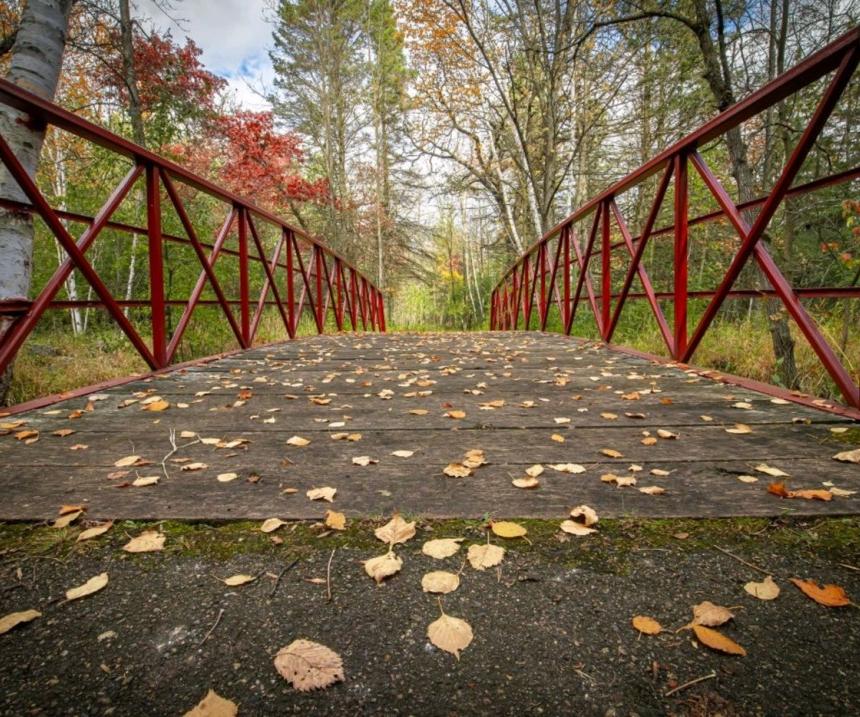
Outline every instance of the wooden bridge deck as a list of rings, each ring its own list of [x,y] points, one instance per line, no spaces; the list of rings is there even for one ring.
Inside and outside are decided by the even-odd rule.
[[[852,425],[839,417],[793,404],[774,403],[769,397],[559,335],[494,332],[322,336],[251,350],[231,357],[0,419],[0,520],[39,520],[53,518],[62,504],[87,504],[89,518],[167,519],[320,518],[329,506],[354,518],[400,512],[428,517],[564,517],[572,505],[589,504],[602,516],[712,516],[857,513],[860,508],[860,471],[856,464],[836,462],[831,456],[852,447],[836,429]],[[756,468],[763,464],[785,471],[790,489],[821,488],[826,482],[858,493],[826,502],[779,498],[766,492],[770,477]],[[483,449],[488,463],[466,478],[446,478],[442,469],[472,449]],[[511,484],[535,463],[545,466],[538,489],[524,490]],[[308,500],[306,490],[321,487],[337,488],[333,504]],[[617,487],[600,479],[605,473],[637,477],[637,486]],[[548,465],[574,462],[586,468],[579,474],[559,472]],[[155,397],[170,404],[164,411],[144,411],[142,403]],[[149,464],[119,468],[114,464],[134,454]],[[134,479],[159,475],[158,484],[135,488]],[[359,441],[334,440],[333,433],[361,433]],[[651,485],[666,489],[663,495],[648,495],[637,490]],[[750,426],[750,433],[727,433],[738,422]],[[287,445],[293,435],[311,441],[304,447]],[[379,462],[363,466],[352,463],[360,455]],[[28,442],[22,431],[38,431],[38,440]],[[235,472],[238,478],[224,483],[216,476]],[[678,438],[658,438],[659,429],[677,434]],[[656,439],[654,446],[641,443],[646,432]],[[410,457],[396,457],[392,451],[414,451]],[[451,418],[449,411],[464,411],[465,417]],[[742,482],[741,475],[758,477],[756,482]],[[179,449],[171,454],[171,431]]]

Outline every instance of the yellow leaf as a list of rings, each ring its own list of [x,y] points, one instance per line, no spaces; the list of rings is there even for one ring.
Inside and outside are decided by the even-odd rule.
[[[444,414],[450,418],[458,420],[466,417],[466,413],[461,410],[452,410]]]
[[[650,617],[646,616],[634,616],[632,619],[632,626],[641,633],[649,635],[655,635],[662,632],[662,627],[657,621]]]
[[[595,510],[586,505],[581,505],[571,509],[569,514],[571,518],[587,526],[595,525],[599,519]]]
[[[15,612],[8,614],[0,618],[0,635],[4,634],[20,624],[28,622],[41,617],[42,613],[38,611],[30,609],[30,610]]]
[[[517,538],[525,536],[527,533],[527,529],[519,524],[508,521],[491,522],[491,529],[493,533],[499,537],[506,538]]]
[[[157,484],[159,481],[159,476],[156,475],[152,476],[139,477],[132,482],[132,486],[137,487],[143,487]]]
[[[379,584],[387,577],[395,574],[401,570],[402,566],[402,560],[392,552],[389,552],[380,556],[368,560],[364,562],[365,572]]]
[[[754,597],[764,601],[776,599],[780,593],[780,588],[773,580],[771,576],[766,576],[762,582],[749,582],[744,585],[745,591]]]
[[[588,535],[597,531],[593,528],[587,527],[581,523],[571,520],[565,520],[560,524],[560,528],[563,532],[578,536]]]
[[[346,524],[346,518],[344,513],[328,510],[325,515],[325,525],[334,530],[345,530]]]
[[[692,629],[701,643],[713,649],[727,654],[745,656],[747,653],[743,647],[726,636],[717,631],[703,625],[693,624]]]
[[[109,530],[113,526],[113,521],[107,522],[85,530],[79,534],[76,542],[81,542],[100,536]]]
[[[205,697],[191,710],[185,713],[184,717],[236,717],[238,713],[238,708],[236,704],[230,700],[219,696],[215,691],[210,689]]]
[[[537,478],[531,477],[525,477],[521,478],[515,479],[511,482],[514,486],[522,489],[533,489],[539,487],[540,483]]]
[[[140,456],[136,455],[130,455],[117,460],[113,465],[116,467],[128,467],[133,465],[140,460]]]
[[[438,559],[443,559],[451,556],[457,553],[460,548],[460,543],[465,539],[461,538],[447,538],[443,539],[436,539],[425,542],[422,547],[422,553],[430,557]]]
[[[375,536],[383,542],[392,545],[403,543],[414,537],[416,522],[406,522],[399,514],[395,514],[389,522],[374,531]]]
[[[622,458],[623,454],[615,449],[611,449],[605,448],[606,449],[601,449],[601,453],[611,458]]]
[[[311,441],[302,437],[296,435],[289,438],[286,442],[289,446],[302,447],[309,445]]]
[[[468,477],[472,473],[471,469],[460,463],[449,463],[443,470],[443,472],[446,476],[459,478]]]
[[[130,540],[123,548],[124,551],[134,553],[159,551],[163,549],[166,536],[158,531],[145,531],[138,536]]]
[[[108,583],[109,579],[107,573],[101,573],[79,586],[66,591],[65,596],[67,601],[74,600],[88,596],[102,590]]]
[[[433,571],[425,574],[422,578],[422,588],[424,592],[440,594],[445,594],[455,591],[459,585],[460,580],[458,575],[447,571]]]
[[[238,574],[220,580],[226,585],[232,587],[244,585],[252,582],[256,580],[256,576],[245,574]]]
[[[473,633],[470,625],[462,619],[444,614],[428,626],[427,634],[432,644],[441,649],[452,654],[458,659],[461,651],[467,647],[473,639]]]
[[[489,567],[494,567],[502,562],[505,552],[504,548],[490,544],[485,544],[481,545],[475,544],[470,546],[467,553],[467,557],[472,567],[478,570],[483,570]]]
[[[279,651],[274,659],[275,669],[298,691],[307,691],[324,688],[344,679],[344,671],[341,657],[326,646],[309,640],[299,639]]]
[[[276,518],[269,518],[262,523],[260,527],[261,532],[266,533],[270,533],[276,530],[286,524],[286,522],[280,519]]]
[[[166,400],[160,399],[142,406],[142,410],[153,412],[160,412],[166,410],[171,405]]]

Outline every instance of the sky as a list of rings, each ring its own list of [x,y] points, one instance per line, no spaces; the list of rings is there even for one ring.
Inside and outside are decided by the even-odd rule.
[[[165,12],[158,8],[165,5],[165,1],[136,0],[133,12],[145,22],[149,21],[160,32],[170,31],[175,41],[184,43],[184,37],[189,36],[202,51],[201,60],[208,70],[228,81],[229,89],[243,108],[251,110],[269,109],[269,104],[257,92],[272,85],[273,71],[268,52],[272,45],[271,25],[265,18],[271,14],[267,0],[171,0]]]

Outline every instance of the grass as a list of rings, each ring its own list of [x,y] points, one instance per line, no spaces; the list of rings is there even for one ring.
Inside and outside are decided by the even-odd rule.
[[[787,518],[757,518],[707,519],[638,519],[600,520],[598,533],[583,539],[563,539],[556,521],[526,519],[518,521],[528,529],[528,540],[503,540],[492,536],[492,541],[503,545],[507,550],[572,567],[583,567],[601,572],[624,573],[633,553],[645,550],[670,550],[687,554],[711,550],[716,545],[730,551],[740,551],[750,560],[767,551],[854,564],[860,551],[860,517],[833,518]],[[160,529],[167,537],[164,554],[226,561],[238,555],[253,554],[304,558],[335,548],[359,550],[372,555],[386,550],[372,533],[383,521],[351,520],[344,532],[328,531],[319,522],[295,521],[270,536],[259,531],[260,521],[237,521],[214,524],[173,521],[149,522],[121,521],[102,538],[77,544],[78,526],[58,530],[42,524],[22,523],[0,524],[0,555],[16,551],[27,557],[64,560],[79,555],[113,552],[124,559],[147,560],[147,556],[130,556],[120,551],[127,539],[146,529]],[[443,537],[464,537],[467,544],[486,541],[486,522],[478,520],[419,520],[417,537],[397,550],[407,555],[417,551],[425,540]],[[273,535],[283,540],[280,545],[272,541]]]

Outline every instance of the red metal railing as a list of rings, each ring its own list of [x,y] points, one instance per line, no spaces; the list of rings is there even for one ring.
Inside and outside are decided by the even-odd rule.
[[[0,301],[0,318],[7,318],[7,327],[0,338],[0,374],[7,368],[47,310],[103,306],[153,371],[172,365],[196,306],[220,306],[240,348],[249,348],[255,341],[265,307],[276,306],[287,336],[294,339],[303,311],[312,317],[317,333],[323,333],[331,316],[338,330],[385,330],[383,294],[349,262],[314,237],[274,215],[163,158],[6,81],[0,79],[0,101],[27,114],[31,121],[56,127],[133,161],[133,165],[94,217],[53,208],[18,160],[4,137],[0,136],[0,159],[18,183],[27,202],[0,197],[0,208],[39,216],[67,254],[65,259],[33,299]],[[117,300],[85,255],[105,228],[148,237],[148,300]],[[166,297],[164,241],[191,246],[202,270],[188,298],[177,299]],[[226,214],[211,244],[202,242],[178,187],[190,187],[219,202]],[[147,225],[136,226],[111,219],[138,181],[145,182]],[[58,301],[55,297],[76,268],[98,296],[98,301]],[[221,256],[229,256],[238,261],[238,298],[227,298],[213,268]],[[143,338],[123,311],[131,307],[150,309],[151,345]],[[185,236],[162,232],[162,204],[165,198],[177,215]],[[263,270],[262,289],[257,297],[251,297],[251,270],[259,264]],[[165,316],[167,306],[183,306],[181,315],[170,336]],[[263,228],[276,232],[276,246],[269,257],[264,249]],[[76,241],[67,229],[65,221],[88,225]],[[217,299],[200,299],[208,283]],[[224,247],[232,235],[238,239],[237,251]]]
[[[671,358],[688,363],[727,297],[779,297],[849,405],[860,409],[860,388],[799,300],[803,297],[860,298],[860,287],[793,289],[760,240],[783,199],[860,177],[860,166],[792,188],[792,183],[854,73],[860,57],[860,30],[855,29],[694,131],[572,213],[527,250],[500,280],[491,295],[491,329],[530,329],[536,308],[537,329],[545,330],[551,306],[557,305],[563,331],[569,335],[584,290],[602,340],[610,344],[627,298],[647,299]],[[769,195],[736,205],[699,153],[699,148],[789,96],[831,73],[813,114]],[[689,227],[722,218],[728,219],[741,241],[723,278],[716,290],[690,292],[688,286]],[[661,236],[674,237],[672,292],[656,292],[642,261],[649,240]],[[640,234],[633,237],[615,199],[660,172],[654,199]],[[689,218],[688,169],[691,164],[721,209],[695,218]],[[751,256],[773,288],[761,291],[732,289]],[[654,229],[663,199],[674,180],[674,224]],[[620,290],[613,291],[611,258],[613,251],[630,258]],[[709,299],[705,310],[688,337],[688,299]],[[575,223],[593,215],[583,247],[578,238]],[[671,298],[674,308],[671,326],[660,306],[659,299]],[[631,294],[632,281],[637,275],[644,291]],[[596,262],[599,292],[590,273]],[[744,217],[748,210],[758,210],[751,222]],[[622,240],[612,243],[613,230]]]

